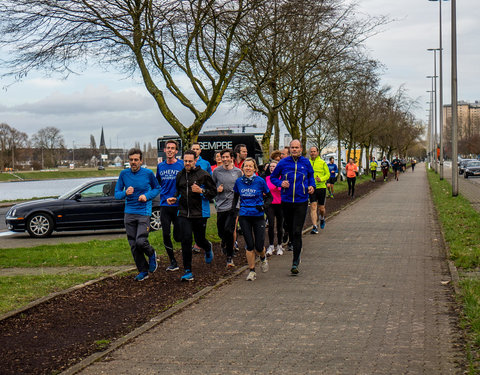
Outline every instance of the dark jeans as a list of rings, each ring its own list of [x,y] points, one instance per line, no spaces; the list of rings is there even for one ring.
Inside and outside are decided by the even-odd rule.
[[[183,264],[185,270],[192,270],[192,234],[193,234],[195,241],[198,246],[206,251],[211,250],[211,243],[205,239],[207,218],[189,218],[178,216],[178,223],[181,229],[180,230]]]
[[[274,245],[274,237],[275,227],[274,223],[276,222],[277,236],[277,244],[280,245],[282,244],[283,236],[283,214],[281,204],[270,204],[265,207],[265,211],[269,225],[268,228],[269,245]]]
[[[233,211],[228,211],[224,212],[217,212],[217,228],[218,234],[222,241],[223,246],[224,245],[227,257],[232,257],[234,252],[234,235],[236,220],[236,216]]]
[[[242,229],[247,251],[251,251],[255,250],[260,253],[262,252],[264,247],[265,233],[265,220],[263,215],[261,216],[239,216],[239,222]]]
[[[154,254],[155,251],[148,241],[148,237],[150,225],[150,217],[136,214],[125,214],[124,221],[127,237],[131,250],[131,252],[137,268],[139,272],[148,272],[149,267],[147,258]]]
[[[171,226],[173,223],[173,234],[174,240],[180,242],[181,239],[179,238],[178,227],[179,229],[177,211],[178,213],[178,207],[174,206],[161,206],[161,212],[160,217],[162,228],[164,246],[171,262],[176,261],[174,256],[172,240],[171,239]]]
[[[356,177],[347,177],[348,191],[348,195],[354,196],[355,186],[356,181]]]
[[[307,212],[308,205],[308,201],[299,203],[282,202],[281,204],[283,212],[284,219],[286,223],[287,228],[293,247],[293,264],[298,266],[300,259],[300,255],[302,248],[302,232]]]

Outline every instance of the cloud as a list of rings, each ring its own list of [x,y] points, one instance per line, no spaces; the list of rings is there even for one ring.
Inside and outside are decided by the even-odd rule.
[[[141,112],[155,110],[155,105],[153,99],[145,95],[141,95],[135,89],[128,89],[120,91],[111,91],[108,87],[99,85],[100,86],[88,86],[82,91],[69,94],[62,93],[57,91],[37,101],[0,108],[0,111],[7,112],[12,112],[29,113],[41,115],[70,115],[90,113],[100,113],[104,112],[108,113],[117,112]]]

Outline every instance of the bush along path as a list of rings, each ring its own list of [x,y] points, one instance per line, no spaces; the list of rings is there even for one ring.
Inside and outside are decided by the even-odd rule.
[[[57,296],[28,310],[2,321],[0,327],[0,355],[2,359],[2,374],[47,374],[56,373],[64,370],[91,354],[106,349],[110,343],[132,331],[175,304],[187,299],[205,287],[214,285],[221,279],[231,275],[236,271],[225,269],[225,258],[221,253],[220,244],[214,244],[214,262],[209,265],[205,264],[203,253],[194,255],[193,262],[195,281],[191,283],[183,283],[179,281],[182,270],[175,272],[166,272],[167,262],[160,260],[158,270],[143,282],[134,282],[132,273],[112,277],[76,290],[70,293]],[[335,199],[327,199],[327,217],[354,201],[344,191],[335,195]],[[374,183],[366,182],[356,186],[356,199],[383,185],[381,182]],[[239,237],[240,251],[233,260],[238,268],[246,264],[243,248],[243,238]],[[312,225],[308,214],[305,228]],[[177,254],[177,259],[181,265],[181,254]]]

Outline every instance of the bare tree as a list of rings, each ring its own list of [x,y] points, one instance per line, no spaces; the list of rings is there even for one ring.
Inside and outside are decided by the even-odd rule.
[[[62,152],[65,147],[65,142],[60,130],[55,127],[46,127],[41,129],[36,133],[32,137],[32,142],[35,147],[41,150],[42,160],[42,168],[46,166],[51,167],[57,166],[60,153]]]
[[[19,131],[5,123],[0,123],[0,167],[3,171],[3,169],[9,167],[15,169],[16,153],[18,148],[22,148],[28,146],[28,136],[26,133]]]
[[[61,1],[39,0],[13,0],[0,2],[0,45],[14,47],[7,61],[12,73],[21,78],[32,69],[44,69],[47,74],[58,72],[67,75],[74,69],[92,59],[109,67],[113,65],[129,76],[139,72],[147,90],[152,96],[165,119],[183,139],[186,146],[196,139],[203,125],[216,111],[239,65],[244,58],[249,45],[240,44],[236,34],[240,27],[250,37],[245,40],[251,43],[256,34],[251,24],[246,24],[246,16],[264,0],[117,0],[79,0]],[[189,127],[182,123],[172,108],[177,102],[189,111],[192,119]],[[163,92],[164,87],[170,94]]]

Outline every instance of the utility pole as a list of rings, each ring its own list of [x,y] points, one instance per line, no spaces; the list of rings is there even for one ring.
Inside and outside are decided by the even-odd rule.
[[[452,57],[451,70],[452,82],[451,86],[452,94],[451,92],[452,102],[452,196],[454,197],[458,196],[458,163],[457,165],[458,157],[458,137],[457,132],[458,120],[457,77],[457,58],[456,13],[456,0],[451,0],[451,31]]]

